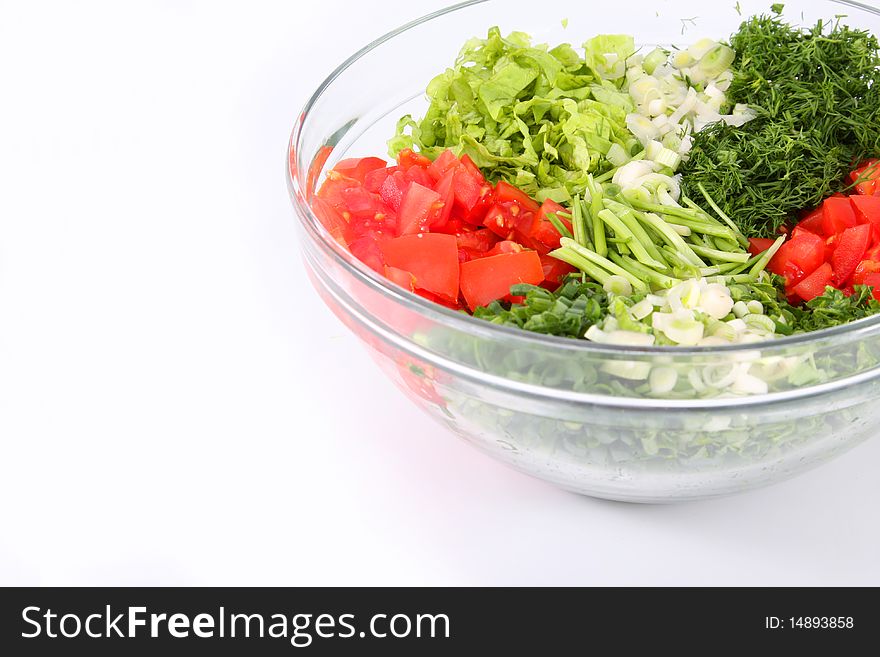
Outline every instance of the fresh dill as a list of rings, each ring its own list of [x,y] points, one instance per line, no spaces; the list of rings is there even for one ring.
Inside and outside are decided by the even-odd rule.
[[[717,123],[696,134],[690,159],[683,168],[684,193],[693,196],[700,183],[747,236],[771,236],[797,212],[817,206],[827,196],[846,186],[845,174],[858,162],[880,154],[880,56],[877,38],[866,31],[852,29],[837,22],[832,25],[821,22],[806,30],[788,25],[777,16],[749,17],[730,40],[737,54],[728,99],[733,103],[746,103],[756,111],[756,118],[739,128]]]

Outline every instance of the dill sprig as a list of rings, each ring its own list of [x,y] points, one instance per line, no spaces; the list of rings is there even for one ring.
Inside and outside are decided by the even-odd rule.
[[[746,235],[770,236],[796,212],[816,206],[827,196],[846,187],[845,174],[859,161],[880,154],[880,56],[877,38],[868,32],[825,21],[805,29],[790,26],[774,16],[755,16],[743,22],[730,41],[737,54],[728,99],[735,103],[746,103],[756,111],[756,118],[739,128],[716,123],[696,135],[690,158],[683,170],[684,193],[694,196],[699,183]]]

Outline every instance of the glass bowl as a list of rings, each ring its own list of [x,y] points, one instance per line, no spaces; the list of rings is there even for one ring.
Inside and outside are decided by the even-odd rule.
[[[396,286],[364,266],[330,236],[309,208],[309,201],[325,172],[343,157],[383,155],[397,119],[407,112],[419,116],[427,105],[423,92],[429,80],[449,66],[468,37],[483,36],[490,26],[529,32],[536,42],[579,44],[598,33],[632,33],[640,46],[687,44],[703,37],[727,38],[746,16],[769,11],[769,2],[738,2],[739,14],[731,1],[694,8],[693,2],[607,3],[597,6],[578,0],[546,0],[539,9],[525,0],[463,3],[419,19],[384,36],[350,57],[318,88],[297,119],[289,144],[287,178],[299,225],[305,266],[315,289],[340,320],[361,339],[380,366],[417,405],[475,447],[510,466],[572,491],[596,497],[635,502],[667,502],[725,495],[782,480],[840,454],[869,436],[880,420],[880,316],[833,329],[749,345],[708,348],[641,348],[611,346],[539,335],[497,326],[436,305]],[[856,2],[785,2],[784,18],[803,25],[845,13],[845,23],[880,34],[880,11]],[[671,368],[684,383],[665,396],[651,396],[643,382],[658,367]],[[755,374],[755,387],[717,394],[723,380],[734,370]]]

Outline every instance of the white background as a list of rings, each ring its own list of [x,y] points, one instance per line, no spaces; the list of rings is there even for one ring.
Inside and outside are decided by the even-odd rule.
[[[1,2],[0,7],[0,513],[0,584],[82,584],[327,585],[342,584],[657,584],[880,585],[878,502],[880,498],[880,440],[872,440],[822,468],[777,486],[727,499],[663,507],[631,506],[577,497],[508,470],[479,454],[428,420],[385,380],[352,337],[324,308],[304,277],[282,171],[288,132],[305,98],[344,57],[386,30],[444,4],[444,0],[374,2],[169,2]]]

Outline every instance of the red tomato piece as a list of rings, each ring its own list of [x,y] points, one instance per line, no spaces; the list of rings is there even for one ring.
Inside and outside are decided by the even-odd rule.
[[[417,166],[412,166],[405,171],[406,178],[411,181],[419,184],[425,187],[433,188],[435,183],[434,179],[429,174],[425,167]]]
[[[459,263],[462,263],[481,258],[486,256],[486,252],[476,249],[468,247],[459,247],[458,249]]]
[[[864,181],[854,186],[858,194],[868,196],[878,194],[878,188],[877,183],[880,178],[880,162],[876,159],[871,159],[864,162],[849,174],[850,179],[854,183],[862,177]]]
[[[437,181],[433,188],[440,196],[443,205],[442,209],[434,223],[431,227],[432,230],[439,230],[445,227],[449,222],[454,204],[454,170],[449,170]],[[445,230],[442,232],[450,232]]]
[[[383,236],[373,231],[370,231],[360,236],[356,239],[352,241],[349,248],[352,254],[362,262],[379,273],[384,275],[385,271],[385,261],[381,245],[384,240]]]
[[[856,219],[858,223],[870,223],[880,221],[880,197],[874,196],[860,196],[854,195],[849,197],[849,200],[852,205],[855,212]]]
[[[472,231],[462,232],[456,235],[456,237],[459,248],[467,248],[484,253],[490,250],[498,240],[497,236],[493,232],[486,228],[482,228]]]
[[[823,233],[828,236],[841,232],[846,229],[857,225],[856,217],[851,203],[848,198],[840,196],[833,196],[826,199],[823,203]]]
[[[415,292],[416,294],[435,303],[454,310],[462,310],[462,304],[456,299],[451,299],[434,294],[428,291],[416,288]]]
[[[526,211],[532,212],[533,214],[537,214],[540,208],[539,204],[528,196],[525,192],[502,180],[498,182],[495,188],[495,196],[496,202],[504,203],[505,202],[515,202]]]
[[[798,235],[786,241],[773,257],[768,265],[768,270],[786,278],[787,284],[791,286],[820,266],[825,260],[825,242],[822,238],[807,231],[801,231]]]
[[[405,235],[426,232],[431,225],[438,220],[442,213],[444,203],[440,195],[436,191],[413,182],[406,190],[401,201],[397,222],[397,235]]]
[[[415,292],[415,277],[411,272],[391,266],[385,265],[384,270],[385,277],[387,278],[396,284],[412,292]]]
[[[465,230],[471,229],[470,225],[465,225],[461,219],[455,217],[450,214],[450,218],[442,225],[438,224],[435,228],[432,228],[432,232],[438,232],[447,234],[456,235]],[[446,206],[444,206],[445,211]]]
[[[872,229],[870,225],[864,224],[847,229],[841,234],[839,242],[832,255],[831,263],[834,274],[834,281],[836,285],[842,285],[850,278],[864,255],[870,240]]]
[[[766,269],[773,273],[784,277],[784,270],[789,261],[788,257],[789,247],[789,242],[785,241],[781,246],[768,264]]]
[[[509,253],[518,253],[524,250],[523,246],[513,241],[503,240],[496,243],[490,250],[486,252],[486,256],[491,256]]]
[[[797,227],[819,235],[824,235],[822,206],[820,206],[809,213],[798,223]]]
[[[794,239],[801,235],[805,234],[809,236],[818,237],[822,238],[821,234],[810,231],[798,225],[793,228],[790,234],[790,238]]]
[[[354,236],[349,223],[343,217],[331,204],[322,198],[317,197],[312,200],[311,208],[322,224],[336,241],[347,247]]]
[[[427,171],[434,180],[439,180],[450,170],[459,167],[461,164],[459,160],[455,155],[452,150],[446,149],[427,167]]]
[[[343,210],[345,206],[345,201],[342,195],[345,190],[353,188],[359,187],[359,183],[332,170],[328,172],[327,176],[317,193],[317,197],[321,198],[325,200],[338,210]]]
[[[880,240],[880,196],[851,196],[850,201],[853,206],[858,224],[871,224],[873,228],[872,235],[874,241]]]
[[[387,213],[387,209],[379,196],[371,193],[361,186],[357,186],[342,190],[341,196],[344,206],[344,211],[348,212],[355,220],[373,220],[377,215],[381,215],[380,222]]]
[[[430,159],[423,155],[415,152],[410,149],[403,149],[398,155],[398,165],[403,171],[407,171],[411,167],[415,166],[427,169],[432,163]]]
[[[802,231],[796,236],[792,236],[789,241],[789,249],[788,256],[789,260],[802,270],[806,274],[810,274],[824,262],[825,256],[825,242],[822,238],[807,231]]]
[[[757,255],[764,252],[774,244],[775,240],[771,238],[749,238],[749,252],[753,255]]]
[[[863,285],[868,275],[880,273],[880,262],[872,260],[863,260],[856,266],[851,279],[852,285]]]
[[[365,176],[363,185],[366,190],[378,194],[387,177],[393,174],[398,168],[393,166],[391,167],[379,168],[369,171]]]
[[[568,264],[549,255],[539,255],[542,265],[544,280],[542,285],[554,291],[559,285],[564,277],[569,274],[574,272],[575,268]]]
[[[540,284],[544,277],[541,260],[535,251],[522,251],[518,253],[509,253],[482,258],[461,264],[461,292],[468,306],[472,310],[508,295],[512,285],[520,283]]]
[[[560,214],[568,212],[563,206],[551,200],[547,199],[541,204],[530,234],[527,236],[538,251],[546,253],[560,246],[561,235],[547,216],[554,213],[562,224],[571,232],[572,228],[571,222]]]
[[[818,296],[823,294],[827,286],[831,285],[833,274],[832,266],[828,263],[824,263],[821,267],[817,268],[814,272],[805,278],[793,288],[793,292],[799,297],[805,301],[809,301]]]
[[[411,183],[406,178],[405,174],[401,171],[396,171],[386,178],[379,190],[379,194],[385,204],[386,204],[394,210],[399,211],[401,203],[404,193]]]
[[[484,225],[497,235],[504,239],[512,239],[515,232],[522,236],[530,235],[534,225],[534,213],[525,209],[518,203],[514,201],[506,202],[496,202],[488,211],[483,221]]]
[[[373,170],[382,169],[386,168],[386,162],[381,159],[373,157],[368,157],[364,158],[350,158],[344,159],[337,163],[334,168],[335,171],[347,177],[358,181],[364,183],[366,175]]]
[[[391,239],[381,244],[386,265],[410,272],[415,278],[414,285],[416,289],[423,290],[452,301],[458,299],[459,283],[459,265],[457,244],[455,236],[440,234],[414,234]]]
[[[880,262],[880,244],[876,244],[867,249],[863,258],[865,260],[871,260]]]
[[[455,170],[453,186],[455,201],[455,207],[453,212],[457,211],[463,220],[474,225],[479,225],[492,203],[493,195],[492,187],[481,176],[477,178],[464,167],[460,167]]]
[[[463,154],[460,159],[461,165],[475,178],[484,183],[486,182],[484,177],[481,171],[467,154]]]

